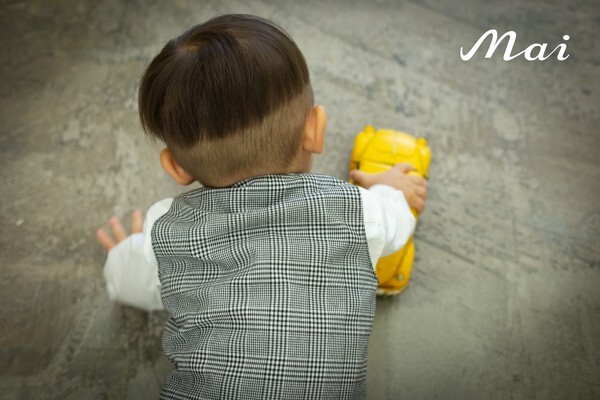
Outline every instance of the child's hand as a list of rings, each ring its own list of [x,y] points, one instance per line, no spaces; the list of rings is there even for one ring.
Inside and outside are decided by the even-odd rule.
[[[103,228],[98,228],[96,232],[97,239],[102,246],[107,250],[110,250],[127,237],[127,234],[118,217],[114,216],[108,220],[112,233],[113,238],[105,232]],[[131,233],[133,234],[142,232],[143,222],[143,218],[141,210],[137,209],[132,213],[132,228]]]
[[[424,211],[427,194],[427,182],[423,177],[406,174],[414,169],[410,164],[402,163],[396,165],[392,168],[382,173],[372,174],[357,170],[350,171],[350,178],[354,180],[359,185],[367,189],[376,184],[382,184],[387,185],[402,191],[409,205],[420,213]]]

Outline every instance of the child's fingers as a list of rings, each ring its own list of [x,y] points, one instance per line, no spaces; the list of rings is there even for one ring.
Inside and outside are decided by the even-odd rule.
[[[125,239],[127,235],[118,217],[114,216],[109,219],[109,224],[111,228],[113,236],[117,243],[120,242]]]
[[[410,164],[406,163],[397,163],[399,164],[395,164],[395,167],[399,169],[404,173],[406,173],[411,171],[415,168]]]
[[[427,180],[419,176],[412,175],[408,175],[408,178],[415,184],[421,187],[427,187]]]
[[[143,228],[143,218],[141,210],[137,209],[133,211],[132,218],[132,233],[141,233]]]
[[[110,238],[102,228],[100,228],[96,231],[96,235],[97,239],[104,249],[109,250],[115,247],[116,243]]]
[[[419,213],[422,213],[424,211],[425,205],[425,201],[419,197],[416,197],[413,202],[413,203],[412,207],[416,209]]]

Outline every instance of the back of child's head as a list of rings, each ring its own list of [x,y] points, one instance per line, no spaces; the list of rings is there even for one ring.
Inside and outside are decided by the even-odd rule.
[[[299,150],[305,119],[314,103],[308,69],[302,54],[294,42],[280,27],[265,19],[247,15],[222,15],[192,28],[168,43],[149,65],[142,79],[139,94],[139,114],[145,131],[166,144],[176,161],[193,177],[208,186],[235,176],[285,170]]]

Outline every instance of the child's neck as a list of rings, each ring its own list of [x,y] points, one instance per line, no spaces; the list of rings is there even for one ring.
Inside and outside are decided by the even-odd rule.
[[[311,172],[312,167],[313,155],[304,151],[300,151],[287,168],[258,170],[239,174],[213,182],[203,183],[204,187],[221,188],[228,187],[245,180],[261,176],[279,174],[287,174],[296,173],[298,174]]]

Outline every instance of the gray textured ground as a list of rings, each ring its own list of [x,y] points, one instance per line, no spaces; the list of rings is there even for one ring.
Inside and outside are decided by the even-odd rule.
[[[0,1],[0,311],[0,397],[8,399],[155,399],[169,364],[159,352],[163,315],[146,313],[109,303],[100,273],[105,253],[95,244],[93,230],[112,214],[122,215],[180,191],[159,169],[157,147],[143,138],[136,114],[136,85],[143,68],[166,41],[188,27],[221,12],[248,12],[274,19],[291,33],[307,57],[318,102],[326,106],[330,117],[326,153],[317,161],[315,171],[344,178],[354,135],[365,123],[400,129],[427,136],[433,151],[429,204],[416,233],[417,257],[411,288],[399,298],[380,299],[370,348],[368,390],[370,399],[600,399],[600,169],[598,165],[600,112],[600,6],[594,1],[533,2],[468,0],[441,5],[433,0],[402,2],[251,2],[148,1]],[[460,60],[459,51],[491,28],[516,30],[519,50],[534,42],[549,42],[552,49],[569,33],[569,60],[540,62],[485,60],[482,52],[468,63]]]

